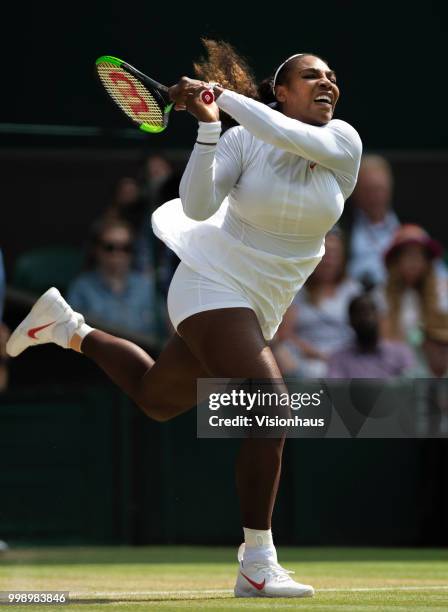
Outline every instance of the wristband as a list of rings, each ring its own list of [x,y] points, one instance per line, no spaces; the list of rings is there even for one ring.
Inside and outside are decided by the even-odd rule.
[[[221,133],[221,121],[213,122],[203,122],[199,121],[197,140],[201,144],[217,144]]]

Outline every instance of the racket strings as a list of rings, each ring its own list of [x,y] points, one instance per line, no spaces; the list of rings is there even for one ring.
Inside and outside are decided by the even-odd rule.
[[[139,80],[120,67],[108,62],[102,62],[97,65],[97,70],[100,78],[107,91],[118,105],[131,119],[140,124],[144,123],[161,128],[164,124],[164,117],[163,110],[158,102],[142,84]]]

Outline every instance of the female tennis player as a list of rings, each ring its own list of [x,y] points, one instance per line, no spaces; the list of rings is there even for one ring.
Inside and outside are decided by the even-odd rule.
[[[8,341],[8,353],[14,357],[31,345],[50,342],[82,352],[99,366],[150,417],[164,422],[196,405],[196,380],[201,377],[220,377],[282,380],[280,371],[268,345],[292,300],[324,254],[324,236],[342,214],[344,202],[355,186],[362,148],[358,133],[347,123],[332,118],[339,94],[334,71],[317,55],[299,53],[280,64],[270,84],[275,108],[232,90],[251,82],[246,65],[227,44],[210,41],[208,72],[221,82],[213,87],[216,103],[204,105],[199,98],[206,85],[202,80],[184,78],[169,90],[178,110],[186,109],[199,120],[198,136],[180,185],[180,198],[163,204],[152,216],[153,230],[182,259],[169,286],[168,311],[176,331],[156,362],[138,346],[88,326],[81,314],[74,312],[54,287],[46,291]],[[314,588],[294,581],[278,563],[271,531],[271,518],[279,481],[284,437],[264,439],[244,438],[237,461],[236,475],[245,541],[238,551],[239,568],[235,591],[236,597],[311,597]],[[239,124],[221,136],[220,110]]]

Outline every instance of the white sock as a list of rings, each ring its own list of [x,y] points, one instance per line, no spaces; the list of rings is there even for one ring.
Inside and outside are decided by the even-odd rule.
[[[81,338],[80,345],[81,345],[86,335],[93,331],[93,328],[88,325],[84,322],[84,317],[78,313],[74,313],[74,316],[67,322],[56,325],[53,334],[53,341],[60,346],[66,349],[70,349],[71,340],[76,333]]]
[[[82,341],[90,332],[94,331],[94,328],[90,327],[88,324],[84,323],[74,332],[81,338]]]
[[[84,322],[75,332],[81,339],[80,342],[79,349],[82,353],[82,344],[84,339],[90,332],[94,331],[94,329]]]
[[[243,527],[245,542],[244,561],[248,562],[255,559],[266,558],[277,560],[276,551],[273,543],[272,530],[259,530]]]

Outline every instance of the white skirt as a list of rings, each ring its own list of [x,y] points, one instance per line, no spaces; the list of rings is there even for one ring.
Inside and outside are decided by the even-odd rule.
[[[227,198],[216,213],[205,221],[194,221],[184,214],[181,202],[178,198],[161,205],[152,215],[152,225],[154,233],[175,252],[184,264],[199,276],[194,276],[181,266],[173,277],[168,306],[173,324],[176,328],[181,320],[197,312],[215,308],[238,306],[248,306],[255,312],[265,339],[271,340],[280,324],[284,314],[299,290],[320,261],[324,251],[307,256],[305,252],[297,257],[285,257],[256,249],[243,243],[221,228],[228,204]]]
[[[176,270],[171,281],[167,298],[168,313],[173,327],[177,330],[178,325],[185,319],[194,314],[205,311],[223,308],[245,307],[252,309],[251,304],[234,289],[210,279],[198,273],[181,261]]]

